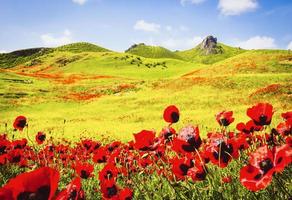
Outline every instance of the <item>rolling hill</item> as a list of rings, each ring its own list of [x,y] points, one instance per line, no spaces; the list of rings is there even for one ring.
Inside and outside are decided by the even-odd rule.
[[[196,47],[189,50],[175,52],[176,54],[177,55],[183,58],[188,61],[199,63],[208,64],[212,64],[218,62],[245,52],[245,50],[238,48],[228,46],[221,43],[219,43],[213,48],[215,49],[215,53],[206,54],[206,52],[200,47],[201,45],[196,46]]]
[[[143,43],[139,43],[141,44],[135,44],[133,45],[127,50],[124,52],[129,53],[134,55],[141,56],[147,58],[170,58],[177,59],[181,59],[183,58],[178,55],[177,55],[173,52],[163,47],[157,46],[152,46],[146,45]]]
[[[31,65],[39,65],[41,62],[41,57],[56,52],[61,54],[61,52],[77,53],[88,52],[109,52],[111,51],[107,49],[90,43],[84,42],[77,42],[79,43],[74,43],[66,45],[61,46],[56,48],[35,48],[19,50],[8,53],[6,53],[0,54],[0,68],[9,68],[14,67],[18,65],[22,65],[28,62],[31,62]]]
[[[97,45],[85,42],[77,42],[79,43],[74,43],[61,46],[54,49],[56,51],[62,51],[75,53],[88,52],[108,52],[112,51],[105,48],[101,47]]]

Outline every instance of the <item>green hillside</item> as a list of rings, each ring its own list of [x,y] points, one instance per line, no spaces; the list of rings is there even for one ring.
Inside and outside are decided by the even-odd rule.
[[[197,63],[210,64],[223,60],[242,53],[246,51],[239,48],[236,48],[232,47],[219,43],[218,42],[216,49],[218,53],[216,54],[212,54],[206,55],[203,50],[200,49],[199,45],[196,47],[192,49],[183,51],[176,51],[175,54],[189,61],[195,62]]]
[[[43,64],[42,59],[42,57],[46,56],[55,52],[57,52],[57,54],[62,54],[62,52],[74,53],[91,52],[111,52],[108,49],[98,46],[94,44],[83,42],[77,42],[79,43],[74,43],[66,45],[61,46],[56,48],[36,48],[20,50],[9,53],[0,54],[0,68],[10,68],[19,65],[27,64],[31,66]]]
[[[41,56],[49,53],[53,51],[53,49],[49,48],[34,48],[30,49],[27,49],[14,51],[10,53],[5,53],[1,54],[0,52],[0,68],[10,68],[15,66],[20,65],[31,60],[36,59]]]
[[[292,71],[292,64],[291,60],[292,56],[292,52],[284,50],[248,50],[250,51],[245,51],[239,54],[223,60],[217,62],[211,65],[209,65],[199,70],[189,73],[189,75],[197,76],[201,76],[205,74],[210,75],[216,75],[220,74],[224,75],[231,74],[244,74],[267,73],[288,73]],[[210,55],[211,58],[218,55]]]
[[[141,56],[147,58],[170,58],[177,59],[181,59],[183,58],[178,55],[177,55],[173,52],[163,47],[157,46],[152,46],[146,45],[143,43],[139,43],[141,44],[136,44],[132,46],[127,50],[124,52],[129,53],[135,55]]]
[[[85,42],[77,42],[79,43],[74,43],[61,46],[54,49],[56,51],[65,51],[74,53],[89,52],[107,52],[111,51],[107,49],[96,45],[94,44],[89,43]]]
[[[16,115],[26,115],[30,121],[30,130],[36,132],[43,130],[55,138],[65,137],[72,139],[78,138],[83,134],[97,138],[104,135],[124,140],[132,139],[132,134],[144,129],[154,129],[158,131],[164,125],[161,116],[162,109],[171,104],[177,105],[182,112],[181,121],[174,126],[178,130],[186,124],[208,124],[209,127],[201,127],[202,135],[206,134],[209,129],[219,128],[213,115],[222,110],[233,110],[237,121],[246,120],[245,112],[247,107],[258,102],[270,102],[276,107],[279,120],[281,111],[292,110],[292,62],[292,53],[284,50],[241,50],[220,44],[218,46],[222,48],[221,54],[202,55],[198,53],[200,49],[192,49],[197,54],[191,55],[192,51],[185,51],[185,57],[194,56],[194,63],[182,59],[164,58],[148,58],[128,53],[98,51],[95,46],[77,43],[54,49],[37,50],[11,54],[0,54],[6,58],[0,61],[10,69],[2,68],[0,75],[0,108],[2,116],[0,127],[0,131],[5,132],[5,123],[11,124]],[[236,122],[229,128],[234,129]]]

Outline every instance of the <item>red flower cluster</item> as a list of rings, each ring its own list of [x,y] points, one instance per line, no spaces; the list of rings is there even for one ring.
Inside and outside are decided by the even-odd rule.
[[[9,140],[7,135],[0,135],[0,165],[17,165],[22,168],[33,169],[38,165],[38,169],[23,173],[12,179],[0,189],[0,199],[34,199],[81,200],[86,198],[81,181],[90,181],[94,179],[99,182],[96,186],[103,199],[130,200],[135,195],[131,188],[135,189],[131,179],[135,175],[156,173],[171,182],[176,181],[192,181],[190,182],[204,181],[209,174],[210,164],[219,169],[228,167],[232,161],[240,158],[248,152],[249,158],[246,162],[244,158],[236,162],[244,162],[239,175],[240,181],[244,187],[252,191],[257,191],[265,188],[271,183],[274,174],[282,172],[292,161],[292,140],[291,136],[292,128],[292,112],[282,113],[283,120],[275,129],[269,129],[265,127],[271,123],[274,108],[268,103],[260,103],[247,110],[247,114],[252,120],[236,124],[237,132],[230,132],[228,127],[234,120],[232,111],[223,111],[216,115],[216,119],[220,126],[220,132],[209,132],[206,138],[201,137],[199,127],[191,125],[185,127],[177,131],[171,126],[179,121],[180,113],[177,107],[172,105],[165,109],[163,117],[168,124],[157,136],[155,131],[145,130],[134,134],[134,140],[127,143],[116,141],[106,144],[90,139],[83,139],[79,142],[75,143],[64,140],[60,142],[55,142],[51,139],[46,139],[46,134],[39,131],[35,138],[37,144],[43,144],[36,147],[29,146],[26,139],[18,140]],[[74,173],[71,182],[64,188],[58,189],[59,176],[70,171]],[[17,118],[14,127],[21,130],[26,126],[26,118],[22,116]],[[221,183],[233,183],[231,176],[223,176]]]

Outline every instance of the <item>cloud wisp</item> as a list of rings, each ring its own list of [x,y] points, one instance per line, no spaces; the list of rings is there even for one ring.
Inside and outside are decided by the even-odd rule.
[[[138,20],[135,24],[133,28],[135,29],[133,30],[136,30],[148,32],[153,32],[158,33],[160,30],[161,26],[158,24],[150,22],[146,22],[145,20]]]
[[[72,33],[67,29],[66,29],[61,36],[57,37],[49,33],[44,34],[40,36],[41,39],[43,44],[46,46],[58,46],[68,44],[73,42]]]
[[[83,5],[88,1],[86,0],[72,0],[74,4],[75,3],[81,5]]]
[[[228,16],[233,15],[240,15],[240,14],[256,10],[258,8],[258,4],[257,0],[219,0],[218,6],[218,10],[219,8],[221,14]]]
[[[183,5],[183,6],[189,3],[190,4],[199,4],[204,2],[207,0],[180,0],[181,5]]]
[[[238,46],[244,49],[276,49],[277,47],[276,42],[275,44],[275,39],[271,37],[263,36],[254,36],[245,41],[241,41],[236,44],[236,46]]]

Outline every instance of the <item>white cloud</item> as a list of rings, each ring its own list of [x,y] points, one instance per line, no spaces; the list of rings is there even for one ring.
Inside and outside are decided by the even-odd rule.
[[[78,4],[81,5],[85,4],[87,1],[88,0],[72,0],[73,2]]]
[[[0,50],[0,53],[6,53],[8,52],[4,50]]]
[[[184,50],[189,49],[194,47],[203,41],[203,37],[195,36],[196,37],[188,38],[169,38],[165,40],[159,42],[162,47],[168,48],[172,50]]]
[[[161,26],[159,24],[147,22],[143,20],[138,20],[134,26],[134,27],[135,30],[139,30],[149,32],[154,32],[158,33],[160,29]]]
[[[219,0],[219,2],[218,7],[222,15],[239,15],[246,12],[256,10],[254,9],[258,8],[258,4],[257,0]]]
[[[49,46],[58,46],[66,44],[71,43],[73,42],[72,35],[70,31],[66,29],[60,37],[56,37],[49,33],[41,35],[41,39],[44,45]]]
[[[180,0],[181,4],[184,5],[187,3],[194,4],[199,4],[204,2],[206,0]]]
[[[292,50],[292,41],[288,44],[287,49],[288,49]]]
[[[256,37],[252,37],[245,41],[241,41],[236,44],[238,46],[244,49],[273,49],[277,48],[277,46],[275,42],[275,39],[270,37],[264,36],[254,36]]]

